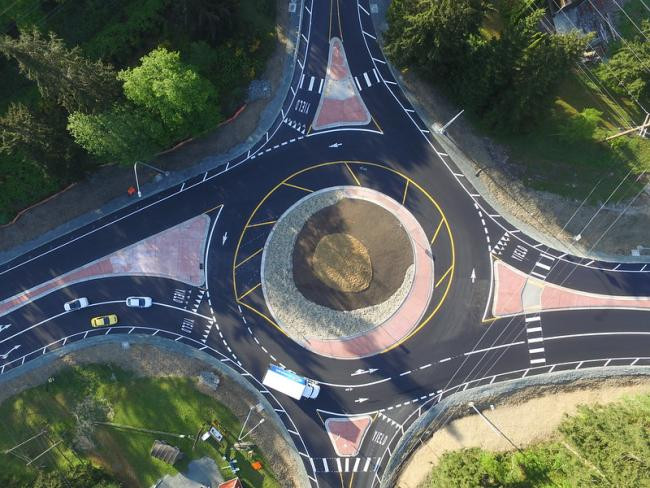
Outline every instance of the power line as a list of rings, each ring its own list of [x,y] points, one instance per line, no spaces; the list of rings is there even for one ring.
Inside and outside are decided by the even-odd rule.
[[[644,31],[638,27],[638,26],[625,10],[620,6],[616,0],[612,0],[616,5],[624,14],[630,22],[641,34],[646,40],[647,41],[649,40]]]

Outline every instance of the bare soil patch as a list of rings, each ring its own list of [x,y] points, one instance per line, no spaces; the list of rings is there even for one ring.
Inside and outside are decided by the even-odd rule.
[[[354,310],[379,304],[390,298],[403,284],[407,270],[413,263],[414,257],[409,237],[397,218],[385,209],[371,202],[359,199],[343,198],[333,205],[328,206],[314,213],[305,223],[297,237],[293,253],[293,276],[297,289],[310,301],[336,310]],[[339,274],[334,279],[334,287],[327,282],[333,280],[316,261],[316,251],[322,240],[337,234],[344,234],[350,236],[366,249],[371,269],[364,271],[365,261],[359,256],[353,257],[348,243],[336,237],[335,247],[328,254],[331,274]],[[338,286],[346,280],[355,282],[356,289],[347,291]]]

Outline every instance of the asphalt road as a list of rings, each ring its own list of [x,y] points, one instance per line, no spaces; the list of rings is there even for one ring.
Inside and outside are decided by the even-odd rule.
[[[303,9],[298,57],[290,91],[273,128],[251,149],[228,163],[156,195],[146,196],[128,207],[0,265],[0,301],[205,212],[213,219],[207,250],[207,291],[168,279],[148,277],[108,277],[70,285],[50,293],[0,317],[0,362],[2,374],[56,347],[99,334],[154,334],[185,343],[217,356],[265,392],[259,382],[270,363],[280,364],[322,384],[318,399],[297,401],[278,393],[264,392],[275,405],[301,453],[313,486],[378,486],[387,460],[405,429],[434,403],[458,390],[552,370],[649,364],[648,312],[633,310],[588,310],[541,313],[538,322],[543,331],[543,354],[530,352],[526,315],[484,322],[491,292],[491,260],[493,255],[522,271],[538,273],[547,282],[606,295],[650,296],[650,280],[645,265],[584,260],[546,247],[513,227],[480,197],[437,143],[396,85],[376,40],[368,1],[307,1]],[[400,202],[415,216],[427,234],[433,236],[443,220],[450,226],[432,245],[438,283],[421,327],[412,337],[382,354],[358,360],[336,360],[313,354],[282,334],[254,311],[265,307],[259,283],[261,248],[273,226],[246,227],[249,218],[274,220],[305,194],[297,186],[316,190],[333,186],[358,184],[378,190]],[[334,36],[342,38],[351,71],[361,86],[360,94],[374,120],[366,127],[347,127],[315,132],[309,129],[317,107],[328,58],[329,39]],[[356,458],[338,459],[324,429],[325,418],[368,413],[374,419]],[[117,312],[121,322],[113,328],[94,329],[89,326],[91,316]],[[130,295],[151,295],[155,306],[142,310],[127,308],[123,300]],[[77,296],[87,296],[93,305],[77,312],[63,313],[62,303]],[[295,186],[277,184],[286,180]]]

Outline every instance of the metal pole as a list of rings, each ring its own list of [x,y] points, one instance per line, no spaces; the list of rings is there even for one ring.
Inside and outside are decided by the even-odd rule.
[[[441,134],[444,133],[447,128],[464,112],[464,109],[457,114],[448,122],[442,127],[441,127],[439,131]]]
[[[252,429],[239,439],[240,441],[242,440],[254,431],[258,426],[262,424],[265,420],[263,417]]]
[[[522,450],[509,438],[494,424],[478,410],[475,406],[474,402],[469,402],[468,405],[491,427],[494,431],[505,439],[513,447],[520,452]]]
[[[136,161],[134,164],[134,171],[136,183],[137,192],[139,199],[142,195],[139,185],[137,170],[137,165],[140,164],[145,166],[155,171],[164,176],[168,176],[170,171],[165,171],[154,166],[150,164],[140,161]]]
[[[134,170],[136,185],[137,190],[137,194],[139,198],[142,196],[139,185],[137,170],[137,166],[138,162],[136,161],[134,164]]]
[[[241,440],[241,436],[243,432],[251,414],[252,410],[255,407],[253,406],[249,406],[249,411],[238,436],[238,440]]]

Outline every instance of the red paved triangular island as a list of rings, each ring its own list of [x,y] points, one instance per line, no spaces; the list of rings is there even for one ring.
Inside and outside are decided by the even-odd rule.
[[[312,130],[321,130],[341,126],[366,125],[370,123],[371,117],[358,91],[348,65],[342,41],[335,37],[330,40],[328,64],[323,91],[312,126]]]

